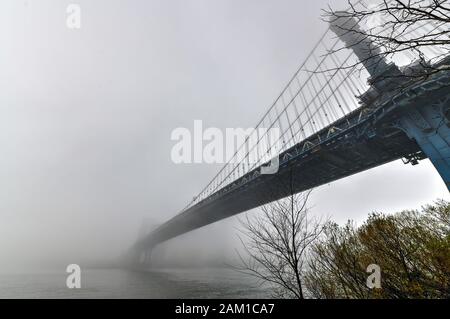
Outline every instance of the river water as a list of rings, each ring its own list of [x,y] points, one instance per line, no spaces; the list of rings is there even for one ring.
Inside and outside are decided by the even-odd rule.
[[[116,269],[92,269],[82,270],[81,277],[81,289],[68,289],[66,283],[67,273],[63,272],[50,271],[31,273],[18,272],[13,274],[9,273],[0,273],[0,298],[266,298],[270,297],[270,291],[257,283],[254,278],[226,268],[209,268],[205,269],[180,269],[158,270],[139,272]]]

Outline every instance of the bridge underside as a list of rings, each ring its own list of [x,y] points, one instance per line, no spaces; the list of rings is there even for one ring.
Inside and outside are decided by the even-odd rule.
[[[437,81],[429,81],[430,90],[413,87],[409,90],[390,98],[362,121],[356,113],[333,124],[339,131],[328,139],[327,129],[318,134],[319,143],[314,143],[315,146],[302,150],[299,144],[280,154],[280,169],[276,175],[258,175],[259,168],[250,172],[233,183],[208,198],[184,211],[167,222],[136,244],[135,249],[139,251],[151,250],[157,244],[192,230],[288,196],[293,192],[298,193],[381,165],[402,158],[408,159],[414,165],[419,160],[429,157],[445,181],[442,166],[450,164],[449,152],[450,146],[450,104],[450,74],[446,74],[438,82],[439,88],[432,87]],[[411,127],[420,124],[419,131],[427,134],[426,136]],[[432,151],[428,145],[433,145]]]
[[[404,157],[413,154],[423,156],[418,145],[401,131],[397,131],[387,139],[376,136],[370,139],[362,139],[357,141],[351,136],[344,136],[341,141],[336,141],[326,145],[322,145],[311,150],[301,158],[297,157],[281,163],[279,172],[274,175],[260,175],[250,182],[242,185],[208,203],[201,203],[187,210],[166,223],[148,237],[144,243],[144,247],[151,247],[159,243],[189,231],[285,197],[290,195],[292,177],[292,185],[295,193],[307,190]]]

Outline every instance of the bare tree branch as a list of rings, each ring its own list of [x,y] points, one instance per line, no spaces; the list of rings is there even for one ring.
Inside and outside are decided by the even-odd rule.
[[[239,237],[244,248],[245,255],[238,253],[241,265],[233,268],[255,277],[262,282],[269,283],[273,289],[273,297],[286,298],[297,298],[302,299],[307,297],[304,287],[304,274],[306,270],[309,248],[322,234],[324,227],[320,220],[309,217],[309,210],[308,203],[311,191],[294,195],[292,188],[292,171],[290,184],[283,187],[289,187],[291,195],[284,199],[276,201],[262,207],[260,214],[251,217],[247,215],[241,222],[242,228]]]

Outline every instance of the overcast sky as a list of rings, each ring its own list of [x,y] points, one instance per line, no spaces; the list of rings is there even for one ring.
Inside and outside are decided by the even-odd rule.
[[[73,1],[31,0],[1,0],[0,8],[0,268],[15,265],[75,263],[118,254],[134,241],[143,221],[158,224],[175,215],[209,180],[220,167],[212,165],[174,165],[170,158],[172,130],[178,127],[192,128],[194,120],[201,119],[206,127],[252,127],[264,113],[305,57],[327,26],[320,19],[320,8],[327,7],[328,1],[268,0],[132,0],[128,1],[100,0]],[[392,212],[408,208],[417,208],[438,198],[449,198],[448,191],[430,163],[426,161],[415,167],[404,165],[398,161],[325,186],[314,192],[314,213],[327,215],[342,223],[349,218],[360,222],[372,211]],[[182,250],[200,258],[232,252],[235,242],[235,217],[183,236],[183,247],[177,238],[167,253],[178,254]],[[82,28],[77,31],[66,28],[66,8],[71,1],[81,5]],[[347,1],[333,1],[333,7],[341,8]]]

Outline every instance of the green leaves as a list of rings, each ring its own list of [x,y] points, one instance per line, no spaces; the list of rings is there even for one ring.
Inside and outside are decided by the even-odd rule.
[[[362,226],[357,227],[350,222],[342,227],[333,224],[328,225],[325,238],[314,245],[306,282],[308,290],[313,297],[320,298],[450,298],[450,203],[440,200],[434,204],[423,207],[421,211],[405,211],[392,215],[376,213],[371,214]],[[381,289],[371,289],[366,286],[366,267],[371,264],[379,265],[381,269]]]

